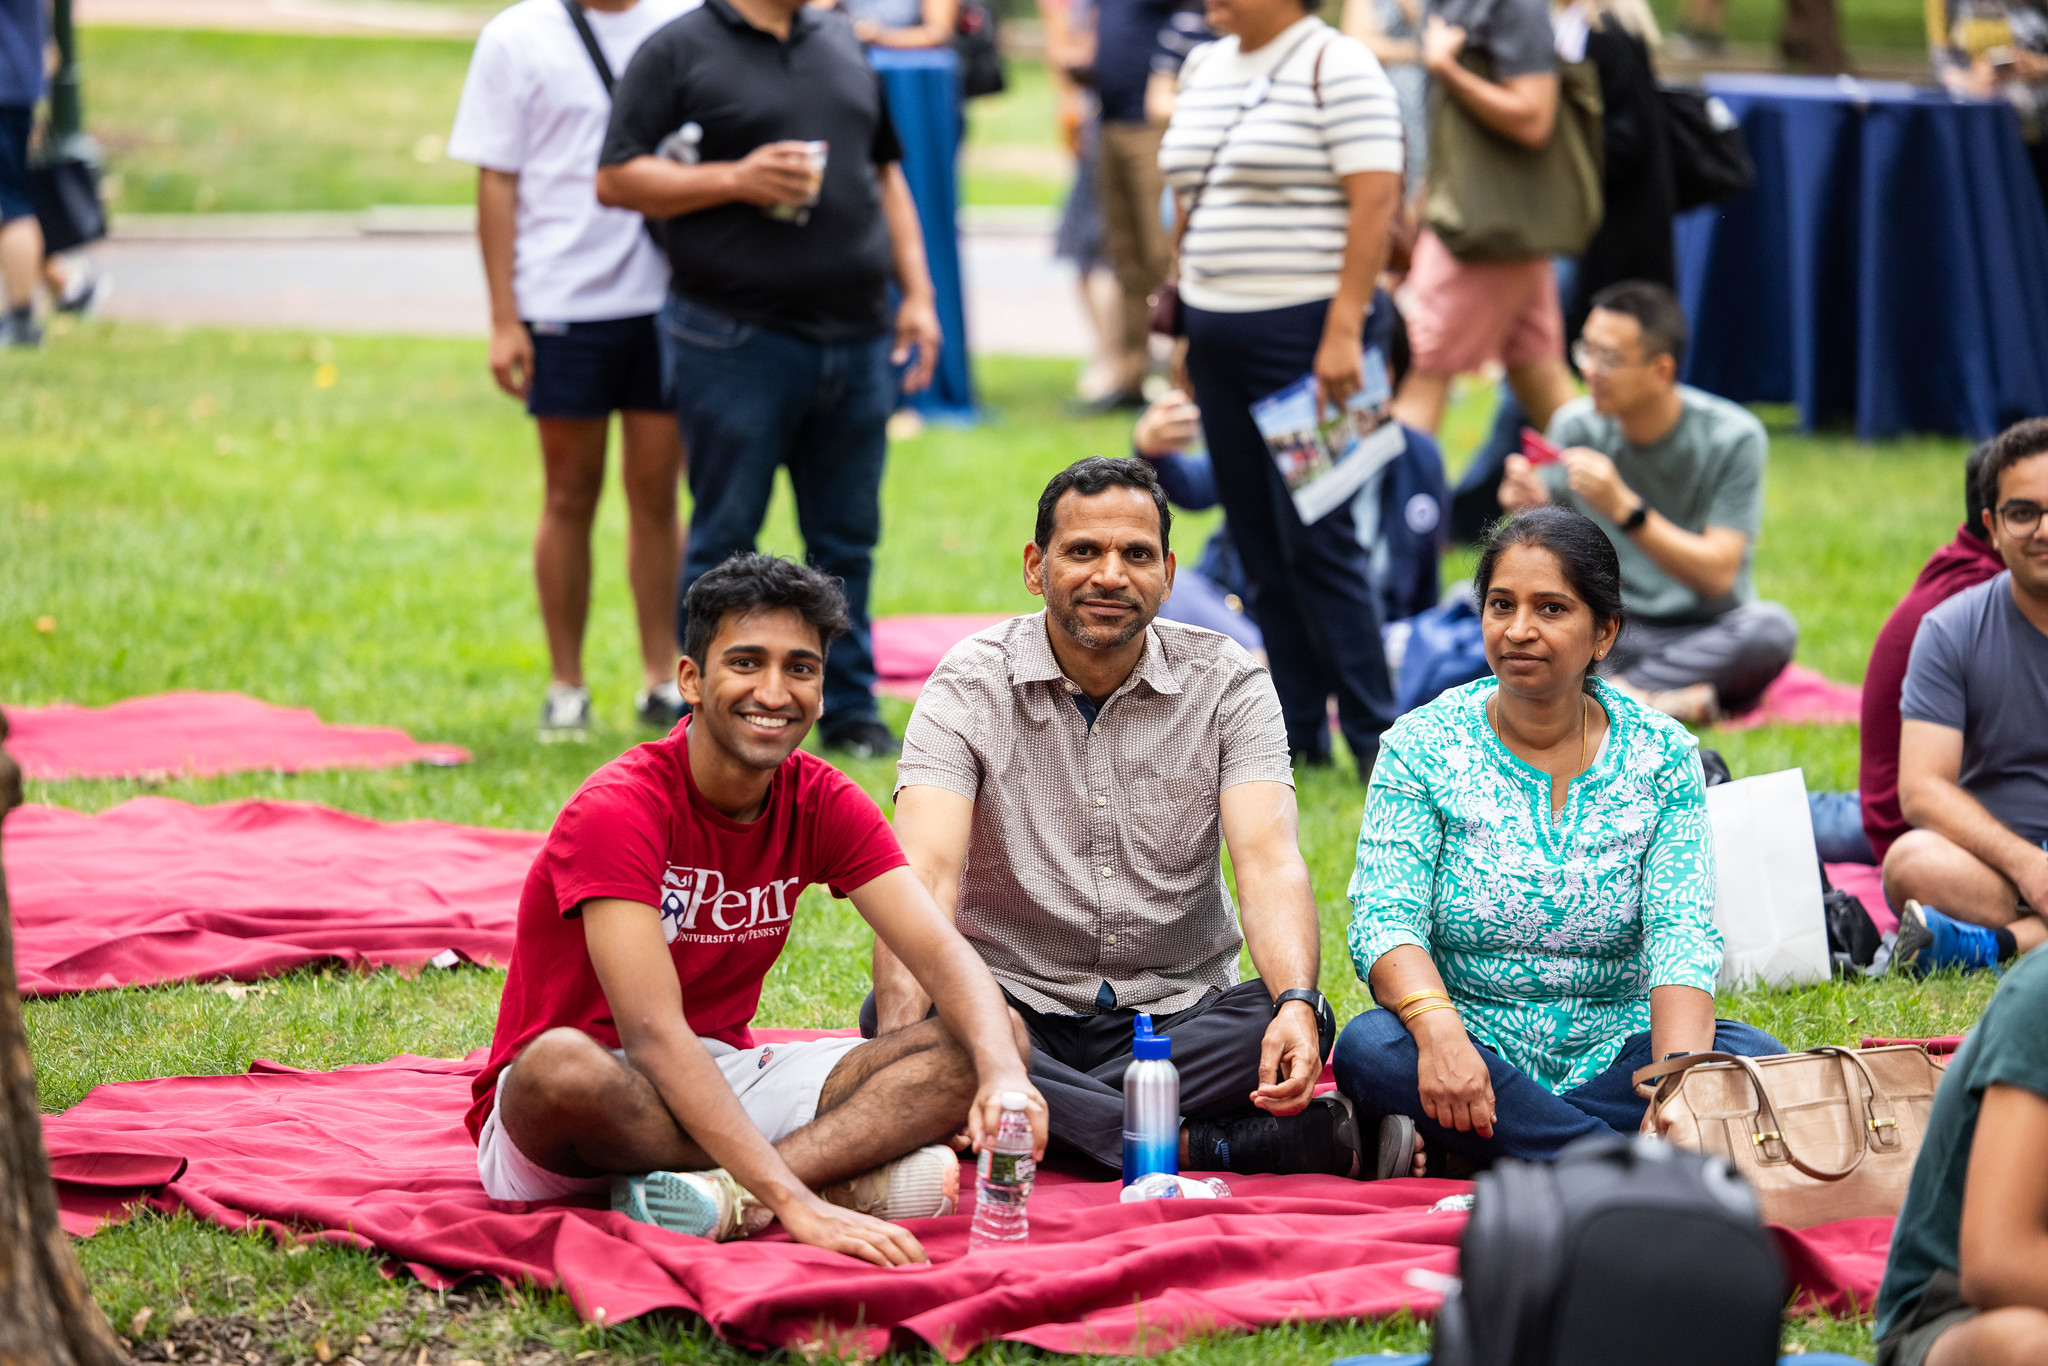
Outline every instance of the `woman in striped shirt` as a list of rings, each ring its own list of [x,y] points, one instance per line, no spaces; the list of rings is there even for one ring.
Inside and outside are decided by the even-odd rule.
[[[1242,553],[1293,751],[1310,763],[1329,763],[1328,698],[1337,696],[1341,727],[1365,777],[1393,712],[1367,561],[1345,513],[1304,525],[1250,413],[1251,404],[1313,372],[1327,400],[1340,405],[1362,386],[1362,333],[1386,247],[1387,226],[1401,196],[1404,140],[1395,90],[1369,50],[1312,15],[1315,0],[1206,0],[1207,23],[1226,37],[1189,54],[1159,160],[1186,224],[1180,247],[1179,285],[1186,328],[1186,372],[1198,400],[1220,497]]]

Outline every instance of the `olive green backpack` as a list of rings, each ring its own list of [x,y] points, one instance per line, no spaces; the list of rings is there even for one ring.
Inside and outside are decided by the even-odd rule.
[[[1424,207],[1425,222],[1455,257],[1470,261],[1513,260],[1579,254],[1597,230],[1604,212],[1602,189],[1602,101],[1594,65],[1583,61],[1559,64],[1559,104],[1551,137],[1541,149],[1531,150],[1486,128],[1437,82],[1429,91],[1429,182]],[[1491,58],[1467,51],[1458,60],[1469,70],[1491,81]]]

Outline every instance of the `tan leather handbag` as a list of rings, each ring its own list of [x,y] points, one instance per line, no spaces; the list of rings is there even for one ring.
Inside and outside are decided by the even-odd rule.
[[[1796,1229],[1844,1218],[1896,1215],[1905,1195],[1943,1069],[1917,1044],[1859,1050],[1829,1046],[1804,1053],[1752,1058],[1717,1052],[1692,1054],[1636,1070],[1633,1081],[1673,1144],[1725,1158],[1755,1188],[1765,1221]]]

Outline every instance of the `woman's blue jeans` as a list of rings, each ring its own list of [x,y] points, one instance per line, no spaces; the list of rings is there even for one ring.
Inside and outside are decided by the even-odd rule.
[[[1338,1088],[1371,1119],[1398,1112],[1415,1120],[1425,1146],[1485,1163],[1503,1157],[1546,1161],[1572,1141],[1586,1136],[1637,1132],[1645,1114],[1646,1102],[1634,1093],[1631,1074],[1652,1062],[1650,1032],[1630,1035],[1614,1064],[1593,1079],[1563,1094],[1553,1093],[1483,1045],[1474,1044],[1490,1073],[1497,1113],[1491,1138],[1445,1129],[1423,1114],[1418,1086],[1418,1051],[1412,1036],[1391,1010],[1373,1009],[1351,1020],[1337,1041],[1333,1062]],[[1784,1045],[1763,1031],[1739,1021],[1717,1020],[1715,1049],[1744,1056],[1766,1056],[1786,1052]]]

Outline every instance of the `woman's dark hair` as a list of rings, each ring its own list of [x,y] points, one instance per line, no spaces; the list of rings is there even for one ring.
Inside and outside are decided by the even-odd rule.
[[[1059,500],[1069,492],[1088,497],[1098,495],[1113,487],[1131,488],[1145,493],[1152,499],[1159,514],[1162,555],[1169,549],[1171,513],[1167,498],[1150,463],[1142,458],[1090,456],[1076,462],[1054,476],[1044,489],[1038,503],[1034,540],[1041,550],[1049,550],[1055,527],[1055,511]]]
[[[1567,508],[1547,504],[1499,519],[1487,534],[1474,575],[1474,598],[1481,611],[1500,557],[1509,548],[1527,546],[1547,550],[1554,556],[1567,583],[1592,614],[1595,630],[1624,617],[1618,555],[1607,536],[1592,519]],[[1588,687],[1593,671],[1588,669]]]
[[[792,609],[819,634],[821,651],[850,629],[846,600],[838,580],[813,568],[788,559],[755,553],[737,553],[695,580],[685,596],[684,608],[687,618],[684,651],[703,670],[707,665],[708,650],[728,616],[764,609]]]

